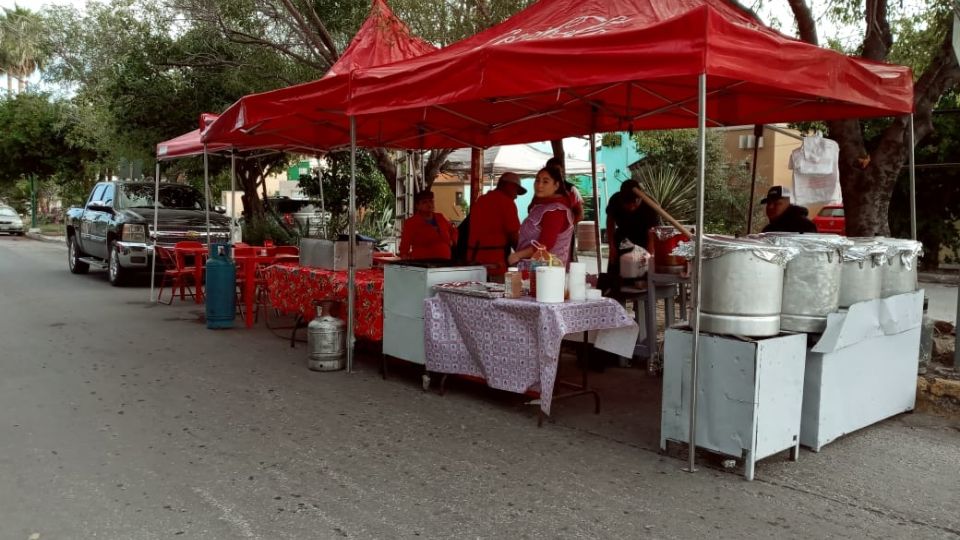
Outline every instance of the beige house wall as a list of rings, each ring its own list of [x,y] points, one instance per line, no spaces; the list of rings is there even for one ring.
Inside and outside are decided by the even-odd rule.
[[[440,177],[433,184],[431,190],[434,194],[435,206],[436,211],[442,214],[449,220],[459,222],[466,218],[466,214],[457,203],[459,193],[461,198],[466,195],[465,184],[456,177]]]
[[[763,148],[758,149],[757,158],[757,193],[762,194],[772,185],[783,185],[792,189],[792,172],[789,168],[789,161],[792,152],[802,144],[802,140],[765,127],[763,137]],[[743,164],[749,171],[749,165],[753,159],[753,148],[740,148],[740,136],[753,136],[753,126],[738,126],[723,129],[724,135],[724,147],[733,164]],[[807,207],[812,218],[824,205],[812,205]],[[777,126],[781,130],[800,136],[800,131]]]

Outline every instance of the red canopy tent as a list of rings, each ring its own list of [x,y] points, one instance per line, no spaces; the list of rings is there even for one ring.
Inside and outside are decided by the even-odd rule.
[[[316,147],[311,146],[302,139],[293,139],[281,135],[267,134],[259,134],[255,136],[247,136],[242,141],[226,142],[204,142],[204,136],[220,116],[212,113],[202,113],[200,122],[207,127],[191,131],[166,141],[161,142],[156,145],[156,155],[158,161],[202,155],[205,152],[209,154],[227,153],[232,151],[245,152],[261,150],[269,152],[295,151],[310,152],[317,152]]]
[[[344,113],[347,103],[350,75],[357,69],[383,65],[417,57],[435,51],[436,47],[411,34],[408,27],[396,17],[384,0],[373,0],[370,14],[340,58],[321,79],[272,91],[245,96],[233,104],[203,133],[203,140],[209,144],[226,144],[245,145],[255,138],[269,135],[278,139],[301,144],[308,143],[311,148],[326,149],[349,144],[349,127]],[[301,117],[301,111],[292,108],[285,102],[307,100],[315,107],[311,114]],[[319,121],[326,115],[327,122]]]
[[[158,161],[200,155],[204,153],[205,146],[201,140],[201,129],[196,129],[169,140],[161,142],[156,145],[156,155]],[[226,144],[213,143],[206,147],[208,152],[217,152],[229,150],[230,146]]]
[[[408,27],[394,15],[384,0],[373,0],[370,14],[345,51],[324,77],[319,80],[263,93],[245,96],[233,104],[201,133],[200,142],[210,148],[232,149],[236,150],[274,148],[288,150],[303,150],[308,148],[317,152],[349,144],[349,125],[344,112],[349,94],[349,81],[352,73],[358,69],[391,63],[436,51],[434,46],[411,34]],[[350,252],[350,287],[348,291],[348,333],[350,344],[348,351],[348,370],[352,365],[354,288],[353,251]],[[283,101],[308,95],[318,107],[310,121],[305,121]],[[321,109],[333,112],[327,114],[328,124],[314,120]],[[355,199],[351,191],[350,215],[355,215]],[[355,224],[351,218],[349,234],[353,235]]]
[[[699,132],[699,164],[695,261],[693,279],[693,346],[690,388],[697,388],[700,310],[706,127],[716,126],[911,114],[913,110],[913,76],[908,68],[879,64],[846,56],[783,36],[725,0],[542,0],[503,23],[432,54],[381,67],[358,70],[352,77],[348,108],[351,145],[405,148],[483,147],[607,131],[697,127]],[[306,95],[285,100],[296,113],[284,119],[286,129],[303,120],[324,122],[320,103]],[[697,392],[690,392],[689,471],[695,470]]]
[[[431,54],[386,66],[358,70],[353,79],[348,114],[356,116],[358,145],[410,148],[485,147],[594,132],[695,127],[698,76],[707,75],[707,121],[713,126],[910,114],[913,107],[912,74],[908,68],[869,62],[789,38],[763,25],[757,18],[722,0],[542,0],[497,26]],[[317,107],[310,99],[298,98],[287,102],[306,117]]]

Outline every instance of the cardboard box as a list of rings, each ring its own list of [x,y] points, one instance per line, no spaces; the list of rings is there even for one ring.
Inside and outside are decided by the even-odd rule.
[[[337,241],[303,238],[300,244],[300,264],[303,266],[321,268],[331,270],[348,270],[348,259],[349,241]],[[369,242],[358,242],[355,251],[355,269],[369,269],[372,265],[373,244]]]
[[[915,406],[923,296],[920,291],[854,304],[848,310],[828,315],[827,328],[817,343],[807,351],[806,358],[800,443],[815,451],[842,436],[900,413],[912,410]]]

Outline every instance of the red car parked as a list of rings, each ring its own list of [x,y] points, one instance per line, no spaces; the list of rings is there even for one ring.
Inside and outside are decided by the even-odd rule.
[[[842,205],[829,205],[822,208],[817,215],[812,220],[816,226],[819,233],[832,233],[841,235],[845,235],[845,222],[844,209]]]

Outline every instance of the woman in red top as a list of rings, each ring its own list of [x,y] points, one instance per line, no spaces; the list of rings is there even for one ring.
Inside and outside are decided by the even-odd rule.
[[[451,249],[457,239],[457,231],[442,214],[435,212],[434,194],[428,190],[416,194],[414,198],[415,204],[415,214],[404,222],[399,249],[399,257],[406,259],[451,259]]]
[[[570,255],[570,243],[573,233],[573,214],[570,208],[570,198],[566,190],[562,175],[557,168],[549,167],[539,170],[534,185],[534,199],[529,209],[528,215],[521,225],[517,250],[509,256],[508,262],[512,265],[523,259],[530,258],[537,249],[532,245],[535,240],[544,247],[567,265]]]

